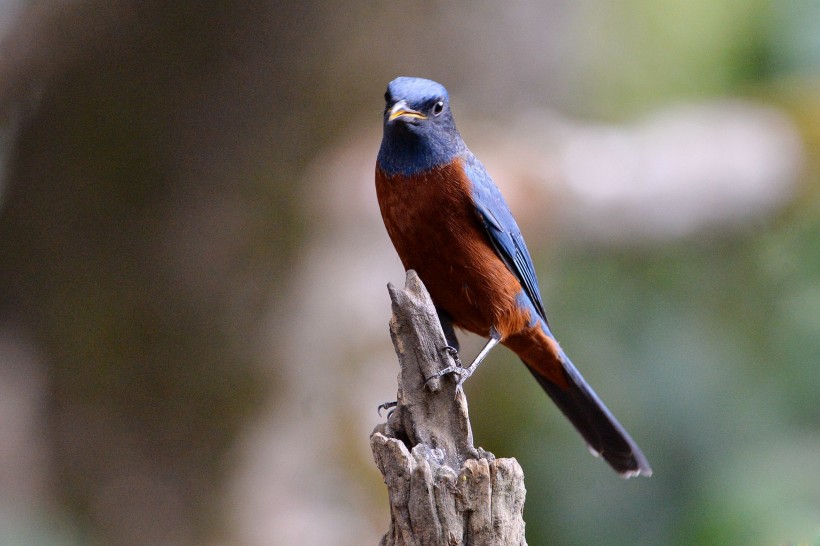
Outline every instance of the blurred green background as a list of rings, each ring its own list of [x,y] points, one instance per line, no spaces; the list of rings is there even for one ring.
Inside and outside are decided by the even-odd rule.
[[[529,544],[820,544],[820,39],[820,1],[600,1],[492,2],[174,2],[13,0],[0,3],[0,452],[0,544],[375,544],[388,527],[387,494],[368,450],[378,404],[395,396],[396,364],[388,334],[387,282],[403,283],[403,272],[381,225],[372,184],[385,84],[397,75],[427,76],[448,86],[462,134],[505,192],[534,256],[552,326],[567,352],[644,450],[655,470],[653,478],[622,481],[588,452],[518,361],[500,348],[466,385],[477,444],[500,456],[517,458],[525,470],[527,535]],[[481,340],[465,338],[463,353],[477,351]]]

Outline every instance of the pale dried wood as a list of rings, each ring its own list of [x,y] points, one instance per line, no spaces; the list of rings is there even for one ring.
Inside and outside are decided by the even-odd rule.
[[[398,404],[385,423],[379,424],[371,434],[371,446],[375,460],[388,488],[391,518],[390,527],[380,542],[384,546],[471,545],[525,545],[523,511],[525,492],[522,469],[515,459],[497,459],[490,453],[474,447],[466,399],[462,390],[456,388],[455,376],[451,374],[425,382],[437,371],[453,364],[451,357],[442,349],[447,344],[429,294],[414,271],[408,271],[404,290],[388,285],[393,308],[390,330],[400,365],[397,399]]]

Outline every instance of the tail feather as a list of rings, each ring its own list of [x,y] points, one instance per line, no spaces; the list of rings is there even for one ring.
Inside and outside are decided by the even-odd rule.
[[[531,366],[527,366],[549,396],[584,438],[593,454],[600,456],[624,478],[636,476],[651,476],[652,470],[641,450],[622,426],[598,397],[566,356],[562,354],[565,384],[560,386],[543,375]]]

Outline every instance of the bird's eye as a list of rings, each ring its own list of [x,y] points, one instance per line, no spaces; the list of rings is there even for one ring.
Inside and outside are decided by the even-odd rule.
[[[385,92],[384,96],[385,102],[390,102],[391,95],[390,94],[389,90]]]
[[[444,102],[442,101],[438,101],[433,105],[432,112],[434,116],[439,116],[442,112],[444,108]]]

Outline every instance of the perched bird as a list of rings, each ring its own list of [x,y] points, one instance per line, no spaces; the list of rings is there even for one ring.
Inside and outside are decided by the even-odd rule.
[[[460,384],[498,342],[508,347],[519,356],[549,396],[582,435],[593,453],[602,457],[624,478],[653,473],[643,453],[590,387],[555,340],[546,317],[532,260],[519,228],[502,195],[481,163],[465,145],[456,127],[445,88],[432,80],[399,76],[386,89],[382,140],[376,164],[376,190],[384,224],[405,269],[415,269],[431,295],[453,351],[458,347],[452,325],[490,339],[469,368],[449,369],[461,374]]]

